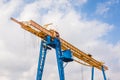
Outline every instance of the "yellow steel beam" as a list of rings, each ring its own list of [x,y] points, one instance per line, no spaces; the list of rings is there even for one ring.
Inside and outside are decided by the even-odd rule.
[[[60,38],[62,45],[63,48],[70,49],[72,51],[73,55],[74,56],[80,59],[81,60],[82,60],[87,63],[91,65],[92,66],[97,67],[95,68],[101,69],[103,65],[105,70],[109,69],[105,66],[103,64],[103,63],[98,61],[91,57],[87,54],[83,52],[77,48],[75,47],[71,44],[64,40]]]
[[[96,67],[96,68],[101,70],[102,69],[102,65],[103,66],[105,70],[108,70],[108,67],[104,65],[103,65],[104,64],[100,62],[91,57],[87,54],[83,52],[71,44],[59,37],[59,38],[61,42],[61,46],[62,50],[70,49],[72,52],[74,57],[78,58],[79,59],[92,66]],[[44,37],[48,35],[54,38],[55,37],[58,35],[56,31],[51,31],[46,29],[40,25],[35,22],[31,20],[27,23],[29,23],[29,25],[22,22],[20,22],[13,18],[10,19],[17,23],[21,25],[22,28],[26,30],[39,37],[43,39],[46,38]]]

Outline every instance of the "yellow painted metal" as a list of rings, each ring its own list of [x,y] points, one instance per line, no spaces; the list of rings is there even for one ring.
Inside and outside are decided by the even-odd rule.
[[[10,19],[17,23],[21,25],[22,28],[26,30],[39,37],[42,39],[46,38],[44,37],[48,35],[52,37],[52,38],[57,37],[59,38],[61,42],[61,46],[62,50],[70,49],[72,52],[74,57],[75,57],[79,60],[81,60],[88,64],[88,65],[96,67],[96,68],[101,70],[102,69],[102,65],[106,71],[107,69],[108,71],[108,67],[103,64],[103,63],[96,60],[87,54],[83,52],[74,46],[63,39],[59,37],[59,35],[56,31],[52,30],[48,30],[43,27],[32,20],[31,20],[27,22],[29,24],[26,24],[22,22],[20,22],[13,18]],[[74,60],[79,63],[81,62]]]

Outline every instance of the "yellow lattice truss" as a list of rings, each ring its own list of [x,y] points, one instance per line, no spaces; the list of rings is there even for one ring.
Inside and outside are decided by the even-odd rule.
[[[102,65],[106,71],[107,69],[108,71],[108,67],[104,65],[105,64],[101,62],[94,59],[92,56],[85,53],[74,46],[68,42],[61,38],[59,36],[58,32],[54,30],[48,30],[35,22],[35,21],[32,20],[24,22],[17,21],[16,19],[12,18],[10,19],[17,23],[21,25],[21,29],[22,28],[27,31],[32,33],[33,34],[44,40],[44,38],[48,35],[52,37],[52,38],[57,37],[59,38],[61,42],[61,46],[62,50],[70,49],[72,51],[73,55],[77,60],[73,60],[81,64],[89,66],[96,67],[96,68],[101,70],[102,69]],[[79,62],[81,61],[85,62],[83,63]]]

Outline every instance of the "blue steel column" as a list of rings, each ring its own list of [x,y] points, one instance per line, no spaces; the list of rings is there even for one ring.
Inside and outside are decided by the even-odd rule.
[[[102,65],[102,69],[104,80],[108,80],[106,78],[104,67]]]
[[[54,40],[56,44],[55,50],[56,48],[56,54],[58,67],[59,74],[60,80],[65,80],[64,73],[63,62],[61,58],[62,54],[61,49],[61,45],[59,39],[55,38]]]
[[[92,67],[92,71],[91,80],[94,80],[94,67]]]
[[[46,55],[47,48],[44,41],[41,41],[40,51],[38,64],[37,75],[36,80],[42,80],[42,77],[44,66]]]

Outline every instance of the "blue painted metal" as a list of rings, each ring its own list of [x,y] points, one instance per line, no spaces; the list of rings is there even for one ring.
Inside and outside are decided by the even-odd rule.
[[[48,35],[45,39],[45,41],[42,40],[41,42],[40,51],[38,64],[37,75],[36,80],[42,80],[42,76],[45,62],[46,55],[47,49],[52,49],[50,47],[54,48],[56,51],[57,64],[58,66],[59,76],[60,80],[65,80],[64,71],[63,62],[68,62],[73,61],[71,51],[70,50],[66,50],[62,51],[61,48],[61,43],[59,39],[60,38],[52,38],[49,36]],[[91,80],[94,80],[94,67],[92,67],[92,71]],[[104,71],[104,67],[102,65],[102,69],[104,80],[106,80],[106,76]]]
[[[36,80],[42,80],[42,76],[45,62],[46,54],[47,48],[47,44],[46,46],[44,41],[41,41],[41,44],[39,57],[38,66],[37,73]]]
[[[62,60],[65,62],[69,62],[73,61],[72,54],[70,50],[66,50],[62,51],[63,56],[62,54]]]
[[[44,66],[46,55],[46,53],[47,49],[51,49],[47,46],[49,46],[55,49],[56,51],[56,55],[58,68],[60,80],[65,80],[64,73],[63,60],[60,58],[62,57],[61,44],[60,40],[58,38],[54,38],[54,39],[49,36],[48,35],[45,39],[45,41],[41,41],[40,55],[39,57],[38,66],[37,75],[36,80],[42,80],[42,77]]]
[[[61,58],[62,57],[61,44],[58,38],[56,38],[54,39],[56,46],[55,47],[57,60],[58,68],[60,80],[65,80],[64,73],[63,62]]]
[[[102,71],[104,79],[104,80],[108,80],[106,78],[104,67],[102,65]]]
[[[91,80],[94,80],[94,67],[92,67],[92,71]]]
[[[102,71],[104,79],[104,80],[108,80],[106,78],[104,67],[102,65]],[[92,67],[92,71],[91,80],[94,80],[94,67]]]

